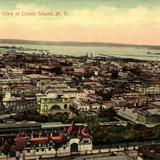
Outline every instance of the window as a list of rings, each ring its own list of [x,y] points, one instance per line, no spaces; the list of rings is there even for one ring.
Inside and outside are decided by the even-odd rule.
[[[48,110],[48,106],[46,105],[44,105],[44,111],[47,111]]]
[[[67,104],[64,104],[64,109],[67,109],[68,108]]]
[[[88,140],[84,140],[84,143],[89,143],[89,141]]]

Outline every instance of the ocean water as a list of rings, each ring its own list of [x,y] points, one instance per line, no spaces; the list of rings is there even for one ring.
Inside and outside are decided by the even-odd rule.
[[[101,54],[111,56],[127,58],[131,58],[145,60],[151,60],[160,61],[160,54],[147,54],[147,52],[156,53],[160,53],[160,50],[152,49],[150,49],[146,47],[127,47],[109,46],[72,46],[50,45],[41,45],[23,44],[14,44],[0,43],[0,46],[11,46],[28,48],[35,49],[47,50],[51,53],[50,54],[66,55],[70,55],[79,56],[86,55],[87,52],[89,56],[92,52],[93,54],[93,56],[97,56]]]

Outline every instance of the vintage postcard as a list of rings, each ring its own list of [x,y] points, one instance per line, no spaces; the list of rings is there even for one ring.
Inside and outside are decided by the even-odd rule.
[[[94,160],[160,160],[160,0],[0,0],[0,160]]]

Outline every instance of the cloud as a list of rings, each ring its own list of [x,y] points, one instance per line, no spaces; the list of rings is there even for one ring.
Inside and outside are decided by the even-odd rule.
[[[50,17],[41,17],[37,16],[35,17],[31,16],[17,17],[0,17],[1,25],[0,23],[1,28],[0,35],[8,37],[16,37],[24,39],[25,38],[29,39],[56,40],[93,41],[119,42],[122,43],[160,43],[160,35],[159,31],[160,23],[160,10],[156,9],[151,9],[141,6],[135,7],[137,8],[123,9],[113,7],[97,6],[97,9],[75,9],[68,11],[70,16]],[[26,5],[21,3],[16,5],[14,12],[19,11],[35,12],[40,11],[44,11],[49,12],[50,10],[31,3]]]

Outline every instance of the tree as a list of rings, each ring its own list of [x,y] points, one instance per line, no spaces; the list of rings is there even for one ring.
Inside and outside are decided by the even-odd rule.
[[[111,108],[107,108],[109,109],[104,109],[99,111],[99,115],[97,116],[102,117],[106,117],[110,120],[114,119],[113,118],[116,114],[115,110]]]
[[[55,67],[50,71],[56,74],[57,75],[61,75],[63,73],[62,68],[61,66],[57,66]]]

